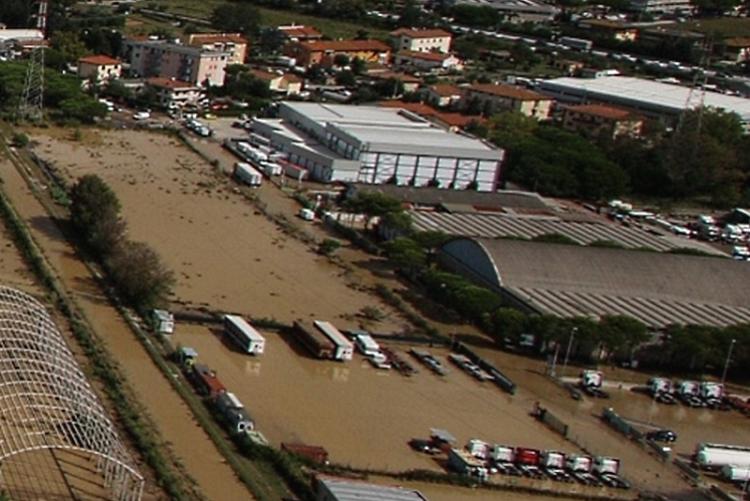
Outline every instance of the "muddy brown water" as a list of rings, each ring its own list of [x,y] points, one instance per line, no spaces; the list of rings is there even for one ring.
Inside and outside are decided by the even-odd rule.
[[[230,501],[250,498],[246,488],[236,477],[208,437],[193,419],[190,411],[157,368],[153,365],[144,349],[114,308],[101,296],[91,295],[95,288],[88,270],[76,257],[73,249],[65,240],[9,161],[3,160],[0,165],[5,188],[16,209],[24,220],[36,223],[30,225],[35,239],[67,287],[73,294],[97,333],[105,342],[109,351],[118,362],[131,386],[154,420],[163,439],[168,442],[189,473],[196,481],[200,489],[209,499]]]

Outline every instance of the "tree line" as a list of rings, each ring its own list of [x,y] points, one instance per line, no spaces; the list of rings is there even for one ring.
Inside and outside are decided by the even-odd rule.
[[[623,137],[585,137],[575,132],[564,130],[553,124],[542,124],[517,112],[505,112],[492,116],[486,124],[475,126],[472,131],[505,149],[507,157],[503,165],[503,181],[516,183],[546,195],[600,201],[608,198],[629,195],[678,200],[693,200],[721,207],[730,207],[750,204],[750,136],[743,135],[743,127],[737,114],[706,108],[701,111],[692,110],[685,113],[675,131],[667,131],[660,122],[646,121],[646,139]]]
[[[672,373],[721,373],[730,345],[735,340],[729,367],[731,375],[741,377],[743,367],[750,362],[750,323],[720,327],[689,325],[671,325],[656,333],[636,318],[620,315],[604,315],[597,319],[586,317],[561,318],[556,316],[520,310],[506,298],[461,276],[440,268],[436,258],[440,247],[453,237],[438,231],[414,231],[410,217],[398,200],[374,191],[358,193],[343,203],[344,209],[366,215],[365,232],[369,229],[372,218],[379,217],[379,231],[385,226],[396,233],[381,245],[388,259],[401,274],[419,286],[427,296],[456,315],[475,324],[494,339],[499,345],[527,351],[531,354],[548,356],[561,346],[566,349],[571,340],[571,359],[581,363],[595,363],[602,361],[613,363],[629,363],[636,359],[640,366]]]
[[[85,175],[79,179],[70,192],[70,222],[87,248],[106,270],[120,296],[137,310],[143,313],[166,302],[175,281],[173,273],[166,267],[158,254],[146,243],[129,240],[126,236],[126,225],[120,214],[121,205],[115,193],[102,179],[95,175]]]

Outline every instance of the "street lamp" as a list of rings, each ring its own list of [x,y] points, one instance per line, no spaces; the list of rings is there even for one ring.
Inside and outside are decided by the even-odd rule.
[[[722,386],[725,382],[726,377],[734,346],[736,342],[736,339],[732,339],[729,347],[722,374],[721,382]]]
[[[573,327],[570,334],[568,343],[564,360],[562,374],[565,374],[573,342],[575,335],[578,331],[578,327]]]

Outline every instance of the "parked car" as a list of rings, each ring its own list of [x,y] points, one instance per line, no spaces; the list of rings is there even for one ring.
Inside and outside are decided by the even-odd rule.
[[[677,441],[677,434],[670,430],[656,430],[646,434],[646,438],[654,441],[661,442],[665,442],[669,443]]]

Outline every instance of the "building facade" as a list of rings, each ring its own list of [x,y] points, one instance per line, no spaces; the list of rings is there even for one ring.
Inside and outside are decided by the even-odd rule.
[[[223,86],[225,77],[225,70],[233,55],[229,52],[171,43],[161,40],[149,40],[125,39],[124,44],[125,59],[130,65],[130,70],[136,77],[158,77],[174,79],[197,85],[203,86],[207,83],[214,86]]]
[[[394,45],[397,51],[403,50],[419,52],[432,52],[449,53],[452,40],[452,34],[444,30],[438,29],[419,29],[401,28],[390,33]]]
[[[284,73],[280,74],[268,71],[257,69],[251,69],[250,74],[255,78],[263,81],[267,83],[270,90],[275,93],[288,95],[298,95],[303,89],[303,79],[291,73]]]
[[[644,118],[630,111],[615,107],[596,104],[585,104],[583,105],[569,106],[564,109],[563,116],[563,128],[581,133],[589,137],[600,137],[605,136],[613,139],[619,137],[640,137],[643,131]]]
[[[376,40],[339,40],[337,41],[318,41],[298,42],[287,44],[284,49],[285,56],[294,58],[298,65],[305,67],[314,65],[333,66],[336,56],[344,56],[351,60],[357,58],[367,63],[376,63],[385,64],[391,57],[391,48],[383,42]]]
[[[91,82],[97,84],[120,78],[122,74],[122,63],[118,60],[105,55],[94,55],[81,58],[78,61],[78,76]]]
[[[505,151],[466,135],[451,133],[410,112],[401,109],[312,103],[282,102],[279,107],[279,119],[254,119],[252,126],[253,131],[268,138],[274,148],[288,154],[288,161],[307,169],[313,178],[323,182],[346,181],[376,184],[389,183],[416,186],[435,186],[454,189],[475,188],[482,191],[493,191],[496,187]]]
[[[249,46],[248,40],[239,33],[195,33],[187,35],[185,42],[186,45],[197,47],[207,50],[229,53],[228,64],[244,64],[246,59]]]
[[[394,63],[396,66],[407,67],[420,71],[447,71],[452,70],[459,71],[463,69],[463,61],[454,55],[434,52],[409,51],[403,50],[397,53],[394,58]]]
[[[552,107],[552,99],[542,94],[520,87],[504,84],[475,84],[466,88],[465,101],[466,107],[478,106],[486,115],[502,111],[516,111],[526,116],[540,120],[549,120]]]
[[[191,105],[197,105],[204,96],[203,90],[199,87],[190,83],[171,79],[157,77],[153,77],[146,80],[146,88],[154,91],[161,106],[168,109],[179,108]]]

